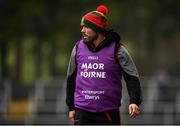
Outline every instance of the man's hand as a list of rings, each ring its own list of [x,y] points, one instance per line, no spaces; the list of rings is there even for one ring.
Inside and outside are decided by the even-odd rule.
[[[75,120],[75,111],[73,110],[74,111],[69,111],[69,119],[74,123],[79,120]]]
[[[140,115],[140,111],[139,107],[135,104],[130,104],[129,107],[129,113],[130,117],[134,117],[133,118],[139,115]]]

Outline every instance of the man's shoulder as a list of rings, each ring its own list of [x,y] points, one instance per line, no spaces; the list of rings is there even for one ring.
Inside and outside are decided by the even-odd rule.
[[[116,42],[115,50],[116,54],[123,46],[122,42],[118,41],[120,42]]]

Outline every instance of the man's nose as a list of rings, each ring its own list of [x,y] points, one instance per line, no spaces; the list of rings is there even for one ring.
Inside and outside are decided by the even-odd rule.
[[[86,32],[85,31],[85,27],[82,27],[81,32],[82,33]]]

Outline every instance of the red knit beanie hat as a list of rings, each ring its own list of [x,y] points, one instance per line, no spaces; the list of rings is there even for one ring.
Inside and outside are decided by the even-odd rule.
[[[107,7],[103,5],[101,5],[97,7],[97,10],[90,12],[86,14],[82,17],[81,23],[82,27],[84,25],[91,28],[92,29],[97,32],[104,32],[106,31],[108,26],[107,19],[106,14],[107,16],[108,11]]]

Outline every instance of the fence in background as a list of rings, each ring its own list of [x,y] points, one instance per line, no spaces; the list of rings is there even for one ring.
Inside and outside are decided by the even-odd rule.
[[[180,124],[180,77],[172,77],[166,76],[162,75],[157,75],[153,77],[142,77],[141,80],[143,102],[140,107],[142,115],[134,119],[128,117],[128,104],[129,98],[126,87],[126,85],[123,81],[123,94],[121,110],[121,114],[122,124]],[[35,85],[33,89],[29,94],[29,100],[31,104],[29,113],[27,118],[19,119],[21,118],[15,118],[11,119],[4,116],[7,111],[7,107],[11,100],[12,90],[10,85],[7,81],[5,84],[5,88],[0,92],[0,105],[1,119],[0,124],[17,124],[21,123],[26,124],[70,124],[67,113],[67,108],[65,102],[65,89],[66,87],[65,82],[65,78],[63,75],[62,77],[52,78],[49,82],[45,82],[42,80],[38,80]]]

